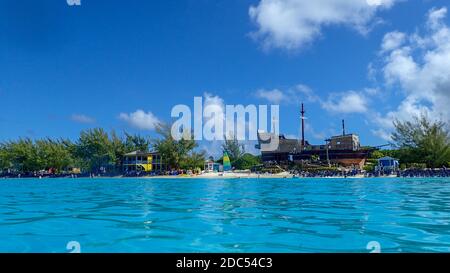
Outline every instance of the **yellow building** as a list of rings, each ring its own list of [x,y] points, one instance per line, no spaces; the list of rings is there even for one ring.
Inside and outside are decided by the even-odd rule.
[[[135,151],[124,155],[123,160],[123,172],[138,171],[142,172],[163,171],[164,169],[164,165],[162,161],[162,158],[159,153],[155,152],[149,152]]]

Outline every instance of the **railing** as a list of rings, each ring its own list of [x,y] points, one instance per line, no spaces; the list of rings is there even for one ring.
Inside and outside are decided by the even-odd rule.
[[[151,161],[153,162],[145,161],[141,161],[137,160],[139,161],[124,161],[123,164],[128,165],[146,164],[151,164],[155,165],[164,164],[160,161]]]
[[[130,164],[128,165],[137,164],[148,164],[150,163],[146,160],[140,160],[142,161],[137,160],[139,161],[124,161],[124,164]]]

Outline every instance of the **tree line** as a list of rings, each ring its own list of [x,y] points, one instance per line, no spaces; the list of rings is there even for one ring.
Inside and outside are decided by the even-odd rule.
[[[7,141],[0,143],[0,170],[11,169],[23,173],[35,172],[52,169],[55,173],[66,171],[72,168],[79,168],[86,172],[98,173],[102,170],[113,172],[119,170],[122,163],[123,154],[137,150],[147,151],[151,146],[151,141],[146,137],[124,133],[124,136],[119,136],[115,131],[107,132],[103,129],[99,128],[96,128],[82,131],[76,141],[72,141],[68,139],[53,139],[49,138],[34,140],[27,138],[23,138],[13,141]]]
[[[84,172],[97,173],[101,172],[116,173],[121,171],[122,161],[124,154],[134,151],[146,151],[153,150],[159,152],[167,169],[184,170],[203,169],[206,155],[206,151],[199,151],[197,142],[192,139],[175,140],[171,135],[171,126],[167,124],[159,124],[156,129],[159,138],[152,139],[147,136],[125,133],[120,137],[115,131],[107,132],[99,127],[82,131],[76,140],[47,138],[35,140],[28,138],[23,138],[13,141],[7,141],[0,143],[0,170],[12,170],[23,173],[35,172],[52,169],[55,173],[67,171],[73,168],[79,168]],[[392,134],[392,145],[395,149],[373,152],[372,160],[385,156],[389,156],[399,159],[403,167],[426,167],[433,168],[450,167],[450,135],[448,122],[434,121],[423,115],[414,118],[410,121],[394,121],[395,130]],[[261,164],[261,158],[245,152],[244,146],[234,138],[227,138],[223,144],[222,149],[228,153],[234,168],[239,169],[249,169]]]
[[[161,123],[156,128],[156,133],[160,136],[153,139],[147,136],[125,133],[121,137],[114,131],[108,132],[101,128],[90,129],[82,131],[76,140],[47,138],[34,140],[29,138],[22,138],[12,141],[7,141],[0,143],[0,171],[11,170],[21,173],[30,173],[45,170],[51,170],[56,173],[65,172],[77,167],[84,173],[97,173],[104,172],[112,174],[121,172],[123,156],[127,153],[135,151],[144,151],[154,150],[161,154],[163,162],[168,170],[194,170],[203,169],[207,152],[198,149],[198,143],[192,139],[175,140],[171,135],[171,125]],[[246,153],[236,140],[224,142],[223,149],[229,153],[235,168],[250,168],[259,162],[257,157]]]
[[[391,136],[393,149],[389,150],[379,151],[374,152],[372,157],[376,159],[385,156],[390,156],[399,159],[403,168],[409,167],[428,168],[435,168],[450,167],[450,128],[447,122],[437,120],[433,120],[423,113],[422,115],[414,117],[409,121],[394,121],[394,131]]]

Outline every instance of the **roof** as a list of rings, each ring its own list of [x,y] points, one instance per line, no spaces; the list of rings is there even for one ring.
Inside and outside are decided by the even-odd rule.
[[[281,134],[282,135],[278,135],[279,140],[279,144],[278,149],[274,150],[265,150],[261,147],[260,146],[261,152],[278,153],[294,153],[302,151],[301,139],[290,139]],[[272,138],[276,137],[277,136],[273,133],[260,132],[262,131],[258,132],[258,136],[259,144],[269,144]],[[311,147],[310,143],[306,140],[305,141],[305,147]]]
[[[158,154],[158,153],[153,151],[151,152],[136,151],[132,151],[134,152],[131,152],[123,155],[126,156],[145,156]]]
[[[332,136],[331,139],[338,139],[345,138],[354,137],[354,136],[358,137],[358,135],[356,134],[352,134],[354,133],[350,134],[342,135]]]
[[[379,161],[382,160],[397,160],[397,159],[387,156],[385,157],[383,157],[378,159]]]
[[[279,145],[278,152],[285,153],[291,153],[295,151],[301,151],[301,148],[300,141],[295,139],[280,139],[280,143]]]

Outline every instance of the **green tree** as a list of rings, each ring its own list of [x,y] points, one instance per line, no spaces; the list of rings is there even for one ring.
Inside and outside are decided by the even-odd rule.
[[[49,139],[37,140],[35,143],[36,150],[39,163],[44,169],[48,169],[52,168],[59,172],[67,169],[73,164],[74,160],[70,148],[72,144],[69,140],[54,140],[47,138]]]
[[[143,137],[139,135],[132,135],[125,132],[125,141],[124,145],[125,151],[126,153],[134,151],[149,151],[149,150],[151,146],[151,141],[149,138]]]
[[[373,151],[370,156],[370,159],[379,159],[386,156],[384,152],[385,151],[375,150],[377,151]]]
[[[234,166],[236,169],[243,170],[247,170],[259,165],[262,164],[261,159],[259,156],[257,156],[247,153],[246,153],[243,155],[238,159],[234,162]]]
[[[395,132],[391,135],[395,146],[399,149],[398,151],[399,159],[405,163],[424,163],[429,167],[442,167],[443,165],[447,165],[450,160],[450,142],[447,124],[441,121],[431,121],[425,114],[418,117],[414,117],[412,121],[401,122],[397,120],[394,122]]]
[[[187,137],[187,134],[179,140],[175,140],[172,136],[171,131],[171,125],[161,123],[156,126],[156,131],[160,136],[160,138],[154,140],[153,148],[160,153],[165,164],[171,169],[178,169],[182,168],[183,163],[188,159],[191,152],[197,147],[197,143],[191,137]]]
[[[42,170],[45,168],[45,165],[42,157],[40,157],[38,148],[34,141],[28,138],[24,139],[20,139],[16,141],[9,141],[3,144],[3,149],[4,157],[6,157],[9,164],[12,169],[23,172],[30,172]]]
[[[205,152],[203,151],[201,152],[192,152],[180,163],[180,167],[183,169],[188,170],[202,169],[204,168],[205,160]]]
[[[128,151],[124,141],[123,140],[123,139],[118,136],[114,130],[110,132],[110,144],[109,148],[110,150],[109,152],[111,164],[114,165],[115,170],[119,170],[122,165],[122,160],[125,153],[130,152],[132,151]]]
[[[116,165],[116,155],[114,150],[114,146],[109,137],[107,133],[103,129],[99,128],[86,130],[81,132],[79,139],[76,144],[76,155],[82,160],[84,167],[91,172],[99,172],[102,167],[107,168]]]
[[[115,167],[116,170],[119,170],[122,165],[122,162],[124,154],[135,151],[140,151],[145,152],[149,151],[149,148],[151,144],[150,140],[146,138],[139,135],[134,135],[124,132],[125,138],[120,138],[114,130],[110,134],[109,140],[110,142],[109,151],[111,162]]]
[[[7,149],[6,150],[5,144],[1,143],[0,144],[0,172],[1,172],[6,169],[9,169],[12,165]]]
[[[240,144],[236,137],[236,136],[232,137],[228,137],[230,138],[225,137],[225,140],[222,146],[223,151],[227,153],[233,166],[236,166],[233,164],[245,154],[245,150],[244,145]]]
[[[37,147],[31,139],[28,138],[24,139],[20,139],[15,142],[10,142],[7,144],[9,151],[9,155],[12,160],[13,169],[23,172],[30,172],[42,170],[46,167],[43,164],[42,159],[39,157]]]

